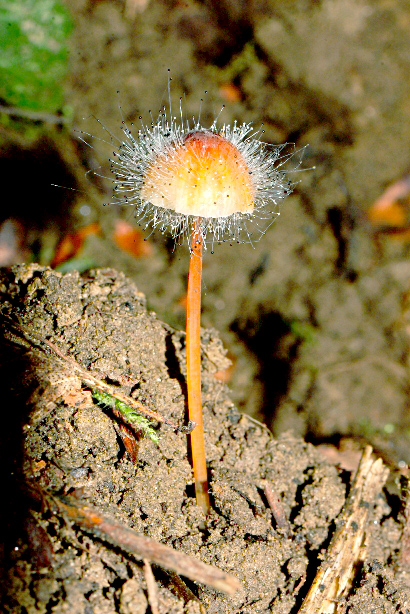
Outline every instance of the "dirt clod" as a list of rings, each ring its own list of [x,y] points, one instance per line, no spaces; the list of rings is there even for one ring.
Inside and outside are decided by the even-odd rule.
[[[136,464],[131,461],[114,428],[115,419],[107,408],[83,406],[77,375],[46,346],[30,341],[30,331],[48,340],[86,369],[115,384],[118,389],[169,419],[183,423],[185,414],[185,385],[184,334],[171,329],[146,310],[144,298],[124,275],[113,270],[95,270],[81,277],[77,272],[63,275],[37,265],[21,266],[2,272],[0,280],[4,342],[2,347],[3,389],[10,389],[5,420],[7,437],[3,439],[3,469],[9,477],[11,462],[18,478],[10,491],[17,511],[12,520],[7,516],[8,576],[4,610],[13,614],[63,613],[100,614],[148,612],[148,593],[141,564],[93,533],[86,532],[30,499],[29,489],[45,493],[44,497],[69,495],[81,505],[90,505],[127,527],[234,575],[243,587],[232,598],[206,586],[190,583],[190,588],[209,613],[295,613],[324,554],[347,493],[347,483],[335,467],[328,464],[314,447],[287,433],[276,441],[265,427],[237,411],[230,400],[228,388],[214,375],[227,361],[221,344],[214,330],[203,331],[203,389],[205,425],[211,483],[212,513],[206,524],[195,502],[186,437],[158,424],[159,444],[140,438]],[[373,577],[384,578],[386,564],[393,558],[398,544],[390,544],[383,528],[389,506],[376,505],[371,517],[378,539],[385,539],[384,561],[363,576],[363,582],[351,597],[352,610],[364,599],[371,603],[373,596],[365,592]],[[166,571],[154,566],[160,613],[200,612],[199,602],[178,590],[171,591]],[[52,560],[46,569],[40,568],[27,540],[20,527],[20,518],[28,513],[48,538],[36,550],[51,546]],[[395,606],[405,604],[409,594],[389,576],[382,586],[383,600]],[[263,491],[267,481],[275,493],[289,527],[279,528]],[[69,396],[71,385],[78,395]]]

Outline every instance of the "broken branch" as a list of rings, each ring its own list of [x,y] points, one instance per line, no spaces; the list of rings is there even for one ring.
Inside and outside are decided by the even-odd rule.
[[[384,486],[388,473],[381,459],[373,460],[371,456],[372,452],[371,446],[367,446],[363,454],[355,477],[345,504],[336,522],[338,527],[331,541],[324,561],[320,567],[298,614],[334,614],[337,610],[337,601],[346,596],[352,584],[357,566],[365,560],[368,544],[369,532],[368,519],[376,497]]]
[[[43,498],[47,501],[52,511],[66,516],[84,531],[90,532],[97,537],[119,548],[139,560],[146,560],[161,567],[168,569],[188,578],[192,581],[202,583],[231,595],[241,588],[240,582],[233,576],[228,574],[213,566],[204,563],[199,560],[160,543],[150,538],[138,535],[135,531],[102,513],[99,509],[93,506],[79,503],[73,496],[59,497],[42,493]]]

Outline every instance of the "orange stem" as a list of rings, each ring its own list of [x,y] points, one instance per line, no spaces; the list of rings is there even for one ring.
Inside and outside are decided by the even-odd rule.
[[[193,421],[196,425],[190,436],[196,498],[197,503],[207,516],[210,511],[210,502],[209,498],[202,409],[201,386],[201,359],[200,336],[201,293],[202,271],[202,253],[203,241],[200,229],[200,220],[198,220],[193,233],[188,282],[187,303],[186,338],[187,372],[188,406],[189,419]]]

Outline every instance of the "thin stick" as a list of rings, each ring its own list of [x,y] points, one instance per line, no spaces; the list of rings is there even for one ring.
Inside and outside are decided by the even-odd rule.
[[[286,531],[286,532],[290,531],[290,524],[287,518],[282,502],[277,494],[273,490],[270,485],[268,481],[264,481],[263,486],[264,493],[267,501],[271,510],[277,527]]]
[[[59,116],[43,112],[32,111],[15,107],[7,107],[0,104],[0,114],[5,114],[11,116],[22,117],[28,119],[32,121],[40,121],[45,122],[51,124],[65,124],[70,122],[70,120],[63,116]]]
[[[337,527],[327,550],[325,558],[319,569],[298,613],[299,614],[336,614],[338,607],[338,601],[346,596],[357,574],[357,570],[363,563],[365,559],[372,529],[369,525],[369,518],[376,499],[383,487],[387,478],[388,470],[384,467],[381,459],[373,460],[371,456],[373,450],[369,445],[364,451],[347,499],[336,522]]]
[[[144,569],[144,574],[147,586],[148,598],[149,603],[152,614],[159,614],[158,601],[157,591],[155,579],[152,570],[149,559],[143,559]]]
[[[39,335],[31,330],[27,330],[17,323],[10,321],[10,324],[16,332],[23,334],[26,339],[32,343],[33,340],[41,345],[45,345],[54,352],[54,354],[66,363],[70,365],[80,378],[83,383],[93,389],[94,388],[103,392],[118,400],[125,405],[130,407],[134,410],[172,428],[177,432],[186,434],[191,432],[195,425],[188,424],[187,426],[178,425],[174,422],[147,408],[139,402],[132,398],[120,392],[113,386],[97,378],[91,373],[80,366],[78,362],[70,356],[65,355],[55,344]],[[122,414],[123,419],[127,417]]]
[[[196,605],[197,604],[200,614],[207,614],[205,607],[200,600],[185,583],[180,577],[180,576],[173,571],[167,569],[166,576],[167,574],[168,583],[167,587],[174,594],[178,597],[183,599],[186,606],[190,601],[194,601]]]
[[[409,488],[410,484],[409,476],[403,476],[405,480],[405,485],[403,490],[406,494],[406,499],[404,511],[405,522],[403,530],[400,549],[399,556],[399,560],[401,564],[408,569],[410,566],[410,492]]]
[[[82,368],[76,360],[62,353],[60,349],[53,343],[46,339],[36,336],[40,341],[50,348],[58,357],[70,364],[79,375],[84,383],[88,386],[97,388],[108,394],[126,405],[130,406],[137,411],[151,418],[168,425],[178,429],[178,425],[168,420],[154,411],[150,410],[137,401],[121,393],[112,386],[97,378],[89,372]],[[34,336],[34,334],[30,331],[30,335]]]
[[[200,229],[200,218],[196,223],[193,233],[188,282],[187,303],[186,332],[187,376],[188,404],[189,420],[195,422],[196,426],[190,437],[195,486],[196,500],[198,505],[207,517],[210,511],[210,502],[209,498],[203,423],[201,389],[201,361],[200,338],[201,291],[202,273],[202,253],[203,241]]]
[[[195,582],[205,584],[233,596],[241,587],[240,582],[233,576],[213,566],[204,563],[198,559],[160,543],[151,538],[139,535],[132,529],[105,514],[99,509],[69,495],[63,497],[50,495],[42,491],[30,489],[30,495],[36,500],[42,502],[46,501],[51,511],[68,518],[84,531],[90,533],[129,554],[134,558],[140,560],[146,559],[151,563],[175,572]]]

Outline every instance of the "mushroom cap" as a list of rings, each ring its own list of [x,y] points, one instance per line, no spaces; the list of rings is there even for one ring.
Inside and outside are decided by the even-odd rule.
[[[141,199],[155,206],[162,207],[184,215],[215,218],[228,217],[236,213],[253,213],[255,191],[250,171],[243,157],[236,147],[222,136],[208,131],[195,131],[186,135],[181,142],[171,144],[153,160],[145,172],[142,183],[140,194]]]

